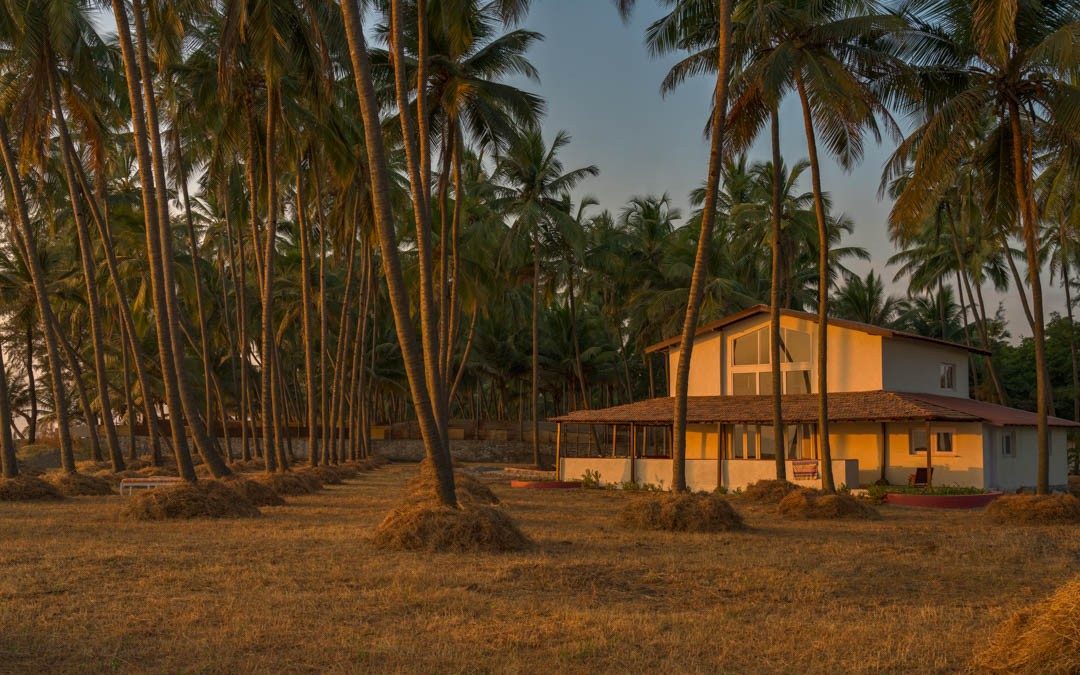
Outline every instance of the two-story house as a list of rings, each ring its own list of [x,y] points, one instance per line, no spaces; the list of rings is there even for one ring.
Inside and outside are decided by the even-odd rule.
[[[827,377],[829,409],[829,439],[836,485],[855,487],[881,481],[903,485],[919,467],[930,467],[933,483],[1011,490],[1036,484],[1037,454],[1034,413],[971,399],[969,391],[969,359],[987,354],[977,348],[852,321],[829,319]],[[691,490],[713,490],[720,484],[732,490],[774,475],[778,443],[772,422],[769,308],[761,304],[700,327],[695,338],[690,367],[687,439],[687,479]],[[579,410],[557,418],[558,475],[571,480],[593,471],[602,482],[670,485],[673,399],[666,396],[604,409]],[[821,323],[817,314],[783,310],[781,317],[782,442],[789,481],[820,487],[820,452],[817,434],[818,400],[816,348]],[[1066,431],[1078,424],[1051,416],[1051,485],[1067,484]],[[650,346],[647,351],[666,353],[671,392],[680,357],[678,336]]]

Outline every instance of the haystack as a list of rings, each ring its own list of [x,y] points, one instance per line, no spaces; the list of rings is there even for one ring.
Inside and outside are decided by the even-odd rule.
[[[842,494],[827,494],[811,490],[799,490],[790,493],[779,502],[778,511],[783,516],[796,519],[860,519],[869,520],[880,519],[880,513],[870,505],[850,495]]]
[[[25,475],[20,475],[13,478],[0,478],[0,501],[64,500],[64,495],[52,484],[35,476]]]
[[[217,481],[201,481],[153,489],[132,496],[121,509],[120,515],[123,520],[158,520],[204,518],[247,518],[261,516],[260,512],[245,495]]]
[[[264,473],[252,477],[253,480],[267,486],[280,495],[301,495],[310,494],[317,491],[321,488],[321,483],[314,476],[307,476],[297,472],[277,472],[273,473]]]
[[[785,480],[770,479],[772,480],[760,480],[747,486],[739,497],[740,501],[758,504],[777,504],[794,491],[806,489]]]
[[[331,485],[338,485],[343,483],[345,473],[339,466],[322,465],[313,467],[307,467],[300,470],[299,473],[306,473],[318,479],[322,484]]]
[[[269,486],[264,483],[237,475],[222,479],[222,483],[244,495],[254,505],[258,507],[265,506],[280,506],[286,504],[285,500]]]
[[[1080,523],[1080,499],[1071,494],[1033,495],[1004,495],[990,503],[986,510],[986,516],[997,523],[1026,524],[1063,524]]]
[[[474,477],[461,471],[454,471],[454,478],[457,497],[460,501],[481,504],[495,505],[500,503],[498,498],[489,487]],[[436,494],[438,480],[434,466],[429,460],[425,459],[419,465],[419,473],[407,482],[408,491],[414,499],[426,499]]]
[[[51,472],[45,475],[45,480],[50,483],[66,496],[104,496],[114,494],[113,483],[105,478],[82,473]]]
[[[1002,626],[982,652],[976,656],[975,667],[982,670],[1023,674],[1074,675],[1080,672],[1080,575],[1073,578],[1044,600],[1016,613]]]
[[[479,504],[462,502],[462,508],[450,508],[429,500],[407,501],[389,513],[376,528],[372,542],[382,549],[442,552],[498,552],[523,550],[531,546],[531,542],[504,511],[498,508]]]
[[[631,529],[689,532],[718,532],[742,530],[746,527],[741,515],[733,508],[728,500],[715,494],[668,493],[636,498],[624,507],[620,515],[621,522]]]
[[[234,472],[252,472],[265,471],[266,466],[264,461],[261,459],[251,459],[247,460],[238,460],[230,463],[229,466]]]
[[[357,464],[357,468],[361,471],[373,471],[389,463],[389,460],[381,456],[374,455],[359,461]]]

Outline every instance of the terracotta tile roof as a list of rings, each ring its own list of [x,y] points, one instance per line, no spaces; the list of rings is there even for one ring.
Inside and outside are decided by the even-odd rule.
[[[1036,417],[1034,413],[962,398],[877,390],[860,392],[837,392],[829,394],[829,419],[834,422],[868,422],[921,420],[967,422],[984,421],[997,425],[1034,425]],[[697,424],[736,423],[771,423],[772,405],[770,396],[690,396],[688,400],[687,422]],[[673,417],[673,397],[650,399],[604,409],[575,411],[551,420],[555,422],[593,424],[671,424]],[[783,396],[783,418],[786,423],[811,423],[817,420],[818,397],[815,393]],[[1050,418],[1052,426],[1080,426],[1067,420]]]
[[[830,325],[842,327],[874,335],[892,338],[899,338],[932,343],[988,356],[990,352],[979,347],[969,346],[941,339],[855,321],[831,317],[827,320]],[[695,335],[700,336],[723,329],[727,326],[752,316],[769,313],[769,306],[759,304],[709,323],[700,325]],[[677,335],[646,347],[645,352],[651,353],[677,346],[681,340],[681,335]],[[782,315],[816,322],[820,319],[818,314],[787,309],[781,309]]]

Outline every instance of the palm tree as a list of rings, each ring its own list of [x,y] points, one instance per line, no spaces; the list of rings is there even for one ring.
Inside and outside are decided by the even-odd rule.
[[[707,128],[710,135],[710,151],[700,227],[680,343],[673,417],[673,468],[672,489],[681,492],[687,490],[685,477],[686,419],[690,361],[702,300],[705,294],[706,274],[716,217],[725,134],[731,61],[732,0],[719,0],[715,8],[703,3],[675,3],[676,7],[671,14],[658,22],[667,24],[673,30],[662,39],[653,41],[653,49],[660,53],[701,47],[704,32],[707,53],[705,70],[711,70],[714,62],[716,75],[710,121]],[[633,0],[616,0],[625,19],[634,4]]]
[[[832,314],[836,317],[884,327],[892,326],[903,309],[902,299],[885,293],[882,278],[871,269],[864,278],[854,275],[847,276],[845,283],[831,300]]]
[[[437,496],[442,503],[452,507],[457,505],[453,473],[448,447],[436,416],[439,412],[430,394],[432,386],[438,383],[427,382],[422,353],[410,316],[409,303],[401,262],[390,199],[390,180],[386,152],[379,119],[379,104],[376,97],[360,9],[354,0],[345,0],[340,4],[363,126],[376,234],[378,238],[395,327],[409,386],[428,457],[434,465],[438,479]],[[399,58],[394,67],[402,66]]]
[[[598,175],[599,169],[593,165],[566,171],[558,154],[571,140],[569,135],[562,131],[558,132],[549,147],[545,145],[539,130],[526,130],[512,142],[499,160],[493,177],[501,183],[501,209],[514,219],[513,231],[518,238],[527,238],[531,242],[532,266],[532,373],[531,388],[532,440],[534,461],[538,467],[542,462],[539,447],[539,324],[541,269],[541,233],[544,228],[552,227],[562,219],[569,217],[563,205],[565,196],[587,177]]]
[[[922,114],[923,122],[898,148],[890,168],[894,172],[905,158],[914,157],[912,178],[895,203],[891,218],[900,221],[918,221],[938,200],[934,198],[954,183],[964,159],[977,157],[984,172],[986,211],[1019,223],[1026,257],[1036,364],[1038,463],[1037,490],[1041,495],[1049,492],[1048,377],[1035,196],[1032,187],[1035,159],[1030,152],[1036,143],[1058,147],[1076,143],[1077,115],[1075,73],[1080,56],[1066,45],[1076,44],[1077,8],[1073,2],[1016,0],[967,2],[958,0],[940,0],[912,16],[919,31],[912,48],[913,60],[920,68],[921,96],[911,102],[911,109]],[[995,187],[1011,183],[1013,195]],[[991,120],[991,131],[984,136],[984,121]]]

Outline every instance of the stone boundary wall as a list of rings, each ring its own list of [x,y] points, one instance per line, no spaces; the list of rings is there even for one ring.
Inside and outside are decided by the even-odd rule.
[[[469,440],[451,440],[451,453],[454,459],[465,462],[532,463],[533,459],[532,443],[517,441]],[[394,440],[373,440],[370,445],[373,453],[394,461],[420,461],[424,456],[423,441],[408,439],[396,439]],[[555,449],[553,444],[541,443],[541,454],[549,460],[553,462]]]

